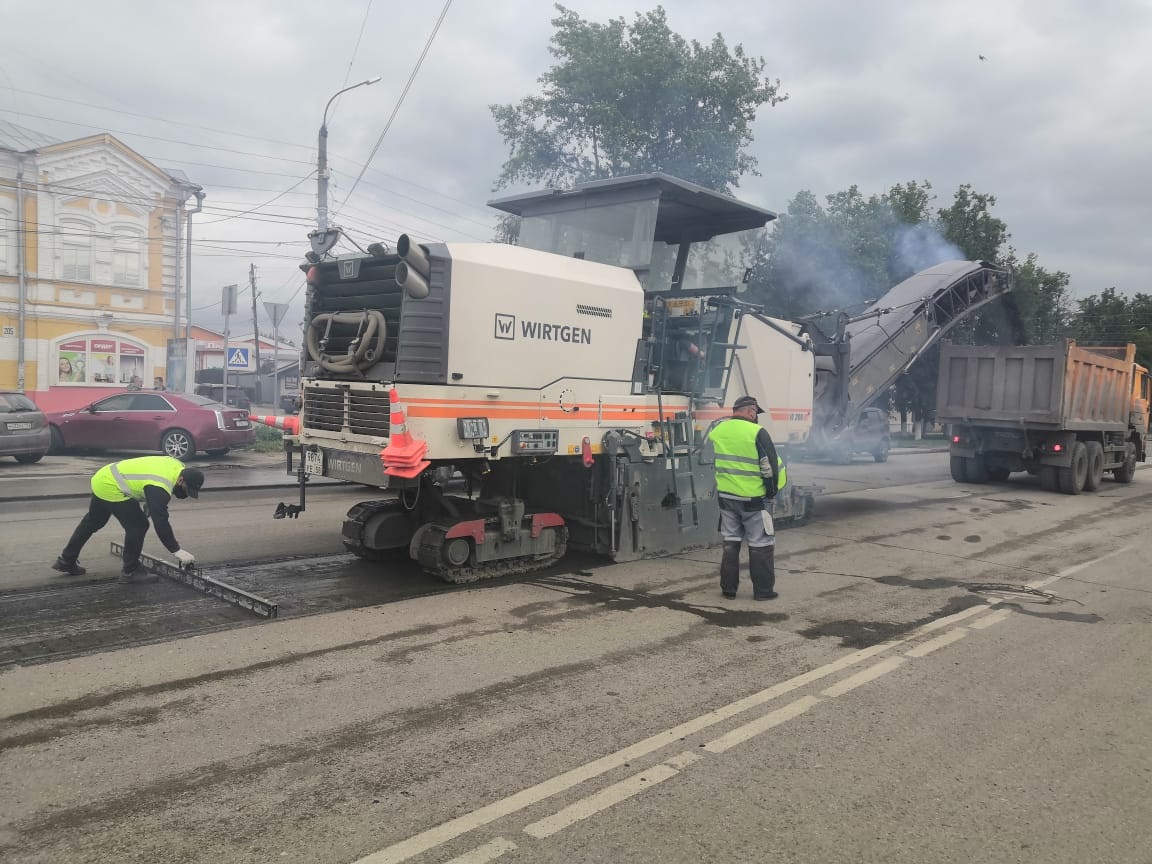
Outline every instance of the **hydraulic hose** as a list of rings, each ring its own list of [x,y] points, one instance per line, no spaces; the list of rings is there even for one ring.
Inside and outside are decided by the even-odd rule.
[[[322,313],[315,316],[310,323],[306,335],[306,345],[310,359],[319,363],[324,370],[336,374],[352,374],[366,371],[383,358],[386,333],[386,320],[382,312],[375,310],[365,310],[361,312]],[[333,356],[326,352],[326,346],[333,324],[357,327],[357,334],[352,340],[345,355]]]

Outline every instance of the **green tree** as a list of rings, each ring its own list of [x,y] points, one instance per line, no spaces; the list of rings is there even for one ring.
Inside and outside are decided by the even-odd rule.
[[[1018,260],[1016,250],[1011,249],[1006,263],[1013,273],[1014,283],[1013,297],[1023,329],[1023,340],[1028,344],[1046,344],[1058,340],[1068,334],[1071,313],[1069,290],[1070,275],[1062,271],[1051,272],[1040,266],[1036,253],[1029,253],[1023,261]]]
[[[968,260],[982,260],[994,262],[1001,258],[1002,248],[1009,238],[1006,224],[990,213],[996,202],[995,195],[973,192],[971,184],[964,184],[959,187],[949,208],[938,210],[937,219],[938,227],[942,236],[963,251]]]
[[[1070,332],[1081,344],[1114,346],[1135,343],[1137,347],[1137,361],[1147,367],[1152,366],[1152,295],[1138,293],[1130,298],[1118,294],[1116,288],[1112,287],[1102,292],[1077,301],[1078,309],[1072,317]]]
[[[663,7],[637,14],[631,24],[621,17],[602,23],[587,20],[558,3],[550,51],[557,61],[540,79],[541,92],[513,104],[489,106],[497,126],[510,151],[495,184],[497,189],[520,182],[560,186],[590,179],[656,171],[665,172],[716,190],[730,191],[745,173],[755,173],[756,159],[745,151],[752,138],[751,125],[760,106],[785,101],[779,82],[762,77],[765,60],[747,56],[740,44],[730,49],[719,33],[707,44],[687,40],[670,30]]]

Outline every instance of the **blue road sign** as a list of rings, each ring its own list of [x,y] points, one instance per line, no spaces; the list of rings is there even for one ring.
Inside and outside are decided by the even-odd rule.
[[[227,359],[227,368],[232,369],[247,369],[249,365],[249,348],[230,348]]]

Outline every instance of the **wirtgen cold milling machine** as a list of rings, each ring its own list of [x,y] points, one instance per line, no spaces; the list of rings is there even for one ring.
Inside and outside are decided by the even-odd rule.
[[[728,415],[731,401],[748,391],[767,409],[762,419],[781,449],[805,443],[811,430],[815,367],[811,341],[801,325],[769,318],[737,297],[773,213],[662,174],[589,182],[569,191],[551,190],[493,201],[494,208],[522,217],[519,245],[459,243],[417,245],[405,235],[393,251],[374,244],[370,256],[320,260],[315,248],[308,266],[301,427],[301,505],[280,505],[277,516],[295,516],[303,509],[305,477],[322,475],[391,491],[388,497],[359,503],[347,514],[342,533],[348,549],[365,558],[382,558],[405,550],[426,570],[454,583],[529,571],[556,562],[571,545],[627,561],[716,543],[718,513],[712,469],[700,447],[710,423]],[[802,519],[812,505],[813,490],[789,484],[776,499],[778,519]]]

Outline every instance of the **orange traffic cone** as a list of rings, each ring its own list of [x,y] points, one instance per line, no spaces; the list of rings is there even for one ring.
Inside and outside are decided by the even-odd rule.
[[[300,420],[298,416],[251,415],[248,417],[254,421],[259,422],[270,427],[282,430],[287,434],[296,435],[300,433]]]
[[[409,479],[416,477],[432,464],[424,458],[427,451],[427,442],[415,439],[407,430],[403,406],[399,404],[398,392],[393,388],[389,391],[390,411],[390,430],[389,443],[381,452],[380,457],[384,466],[384,473],[391,476]]]

